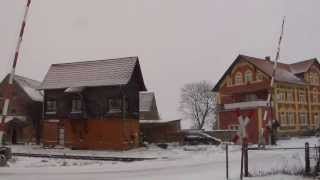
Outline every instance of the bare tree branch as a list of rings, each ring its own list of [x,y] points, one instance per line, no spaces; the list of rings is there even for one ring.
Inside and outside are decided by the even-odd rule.
[[[216,107],[216,98],[215,94],[211,91],[213,87],[212,85],[205,81],[201,81],[201,82],[186,84],[181,90],[181,96],[180,107],[179,109],[183,114],[186,118],[191,119],[194,124],[195,128],[199,129],[203,128],[205,124],[210,123],[212,123],[213,126],[214,114]]]

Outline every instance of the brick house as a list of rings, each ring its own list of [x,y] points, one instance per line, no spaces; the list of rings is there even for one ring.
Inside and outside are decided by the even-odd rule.
[[[40,87],[40,82],[21,76],[15,75],[14,78],[12,91],[13,95],[8,111],[8,115],[5,120],[5,142],[9,144],[26,143],[35,142],[39,143],[40,141],[41,122],[40,122],[42,114],[42,106],[43,96],[41,92],[36,89]],[[4,96],[9,78],[8,74],[3,80],[0,85],[0,109],[2,110],[4,103]]]
[[[44,91],[44,109],[45,113],[43,123],[43,145],[60,145],[76,149],[106,149],[125,150],[139,146],[139,91],[146,91],[138,57],[128,57],[126,58],[80,62],[57,64],[52,64],[41,86]]]
[[[250,143],[258,143],[260,137],[264,136],[267,141],[269,140],[268,136],[268,132],[270,124],[267,124],[272,116],[280,126],[278,129],[278,135],[283,136],[299,135],[309,130],[318,128],[320,124],[320,74],[319,63],[316,58],[291,64],[279,63],[276,71],[275,84],[272,90],[272,107],[268,106],[267,99],[270,88],[270,83],[273,67],[273,63],[269,57],[262,59],[243,55],[239,55],[231,65],[225,72],[214,88],[214,91],[218,92],[218,99],[220,106],[218,122],[219,129],[239,129],[239,124],[237,118],[237,111],[246,116],[252,116],[247,129]],[[266,114],[268,118],[266,122],[263,118]]]

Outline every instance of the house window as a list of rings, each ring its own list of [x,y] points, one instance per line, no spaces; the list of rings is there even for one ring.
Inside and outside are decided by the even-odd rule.
[[[72,113],[77,113],[82,112],[82,103],[80,99],[73,99],[72,102]]]
[[[249,70],[245,72],[245,78],[244,76],[245,82],[246,83],[253,81],[252,80],[252,72]]]
[[[57,110],[56,101],[54,100],[48,100],[46,103],[47,109],[46,114],[55,114]]]
[[[288,125],[287,121],[286,114],[285,112],[280,112],[280,122],[282,126],[287,126]]]
[[[292,112],[287,112],[287,124],[292,127],[293,125],[294,127],[294,113]]]
[[[256,80],[258,81],[262,81],[263,79],[263,74],[262,73],[258,71],[256,75]]]
[[[300,91],[299,94],[299,99],[300,103],[305,103],[306,101],[306,97],[304,92],[302,91]]]
[[[316,94],[314,94],[313,93],[312,98],[313,103],[318,103],[318,95]]]
[[[305,112],[300,112],[299,115],[299,119],[301,127],[302,126],[307,126],[307,113]]]
[[[242,74],[243,73],[240,72],[236,73],[235,80],[235,82],[236,85],[241,85],[243,83],[243,79]]]
[[[287,101],[289,102],[293,102],[294,101],[293,94],[292,92],[287,92]]]
[[[116,112],[121,112],[121,99],[110,99],[108,100],[109,106],[109,112],[113,113]]]
[[[232,130],[239,130],[239,125],[237,125],[233,124],[229,126],[229,129]]]
[[[281,102],[284,102],[286,99],[285,92],[281,91],[279,91],[277,95],[277,100]]]

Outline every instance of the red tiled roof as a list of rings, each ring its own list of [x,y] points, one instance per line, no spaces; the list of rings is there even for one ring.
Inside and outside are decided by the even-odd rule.
[[[300,79],[297,75],[301,73],[307,72],[314,63],[315,63],[319,64],[316,58],[308,60],[299,62],[292,64],[278,63],[278,67],[277,65],[275,80],[279,82],[285,82],[295,84],[305,85],[308,83],[303,80],[305,79]],[[239,61],[246,61],[256,67],[267,75],[271,77],[272,75],[273,70],[274,62],[269,60],[243,55],[239,55],[224,74],[214,88],[213,91],[218,91],[220,85],[225,76],[226,76]]]

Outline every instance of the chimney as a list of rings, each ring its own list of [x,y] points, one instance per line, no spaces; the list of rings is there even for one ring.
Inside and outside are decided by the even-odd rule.
[[[265,59],[265,60],[270,61],[271,61],[271,57],[270,56],[266,56]]]

